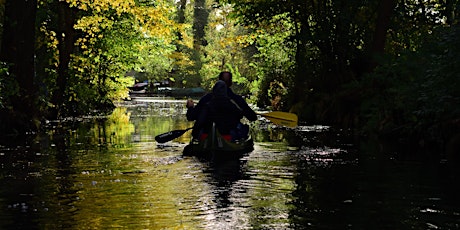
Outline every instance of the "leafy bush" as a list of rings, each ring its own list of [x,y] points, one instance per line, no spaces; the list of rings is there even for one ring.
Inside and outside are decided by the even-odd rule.
[[[437,30],[429,37],[418,51],[404,53],[393,59],[389,58],[378,67],[375,72],[367,76],[359,83],[366,93],[365,100],[361,107],[363,116],[365,130],[376,130],[380,133],[392,134],[397,133],[417,138],[419,140],[426,140],[440,142],[448,131],[450,124],[460,118],[460,87],[459,83],[460,63],[460,40],[456,38],[460,35],[460,28],[449,27]]]
[[[0,62],[0,109],[4,109],[10,105],[12,105],[10,101],[12,96],[17,95],[18,95],[19,91],[18,85],[16,80],[14,78],[9,72],[9,64],[4,62]]]

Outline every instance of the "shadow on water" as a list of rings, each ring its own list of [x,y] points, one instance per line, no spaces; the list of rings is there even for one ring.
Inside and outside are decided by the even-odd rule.
[[[209,175],[209,183],[214,186],[216,209],[220,209],[224,210],[232,206],[232,202],[230,198],[234,184],[237,181],[243,179],[243,168],[246,162],[245,160],[235,159],[230,159],[226,161],[208,162],[204,162],[206,166],[203,171],[204,173]]]
[[[239,159],[220,162],[210,162],[182,155],[182,151],[190,137],[190,132],[171,142],[159,145],[153,140],[156,135],[172,130],[189,128],[193,123],[185,121],[185,110],[183,101],[149,99],[149,101],[135,101],[123,103],[109,116],[51,121],[43,132],[20,139],[2,139],[0,145],[0,229],[110,229],[114,228],[143,229],[460,229],[460,211],[458,183],[448,176],[445,160],[410,160],[397,158],[393,151],[408,151],[402,148],[390,148],[380,142],[357,140],[346,131],[324,126],[301,126],[294,130],[274,126],[262,119],[253,125],[252,134],[255,140],[254,151]]]

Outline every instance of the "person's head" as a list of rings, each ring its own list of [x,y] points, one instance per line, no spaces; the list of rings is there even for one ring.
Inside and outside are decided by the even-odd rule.
[[[226,83],[222,80],[218,80],[214,86],[212,90],[214,96],[219,97],[226,97],[227,95],[227,87]]]
[[[224,81],[226,83],[227,87],[230,87],[232,84],[232,76],[231,72],[225,71],[224,71],[219,74],[218,79]]]

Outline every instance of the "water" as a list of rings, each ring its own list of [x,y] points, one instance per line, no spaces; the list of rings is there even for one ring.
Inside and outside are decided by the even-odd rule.
[[[189,140],[190,132],[167,144],[155,144],[154,136],[171,130],[189,128],[193,123],[184,121],[184,101],[145,100],[122,103],[111,116],[104,118],[84,118],[50,123],[45,131],[27,138],[2,140],[0,148],[0,229],[373,229],[460,229],[460,206],[457,181],[453,181],[449,175],[446,162],[442,160],[424,161],[395,158],[394,149],[388,150],[379,143],[366,143],[355,140],[342,131],[337,131],[325,126],[302,126],[295,130],[276,127],[259,120],[252,129],[256,141],[254,151],[239,160],[215,163],[182,156],[182,150]]]

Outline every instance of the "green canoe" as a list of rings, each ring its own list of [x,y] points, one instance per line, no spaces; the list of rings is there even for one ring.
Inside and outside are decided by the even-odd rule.
[[[213,124],[212,128],[205,139],[198,141],[193,139],[184,149],[183,154],[187,156],[194,156],[212,159],[216,160],[220,159],[239,158],[252,151],[254,143],[250,134],[246,139],[236,142],[228,141],[221,135],[219,133],[214,124]]]

